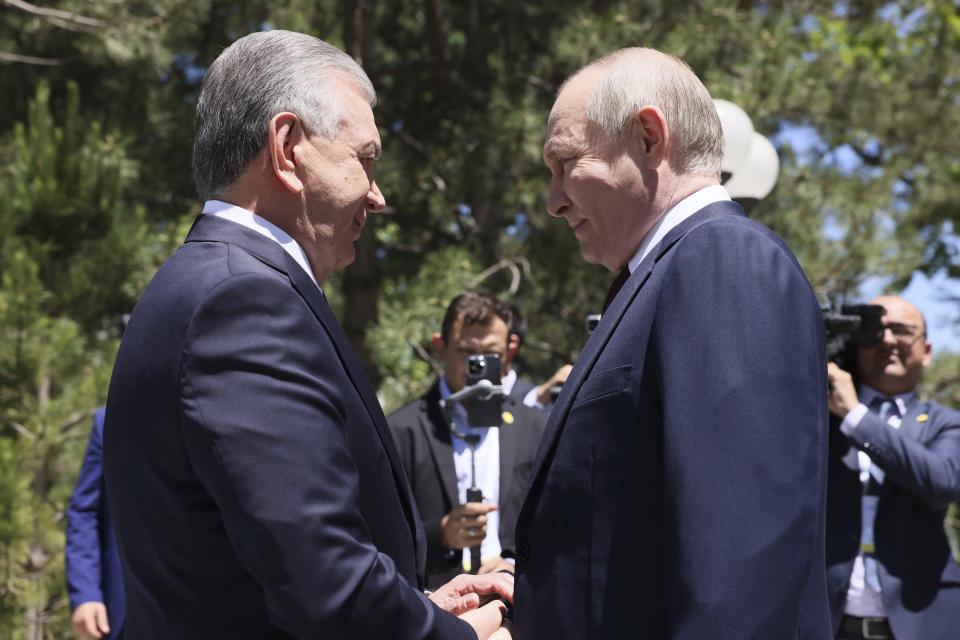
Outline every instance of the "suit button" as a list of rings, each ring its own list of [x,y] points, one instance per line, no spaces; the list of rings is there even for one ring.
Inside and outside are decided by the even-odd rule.
[[[871,448],[871,444],[869,442],[865,442],[863,446],[864,450],[868,450]]]
[[[519,559],[525,561],[529,558],[530,552],[530,548],[528,543],[525,541],[519,545],[518,551],[518,555]]]

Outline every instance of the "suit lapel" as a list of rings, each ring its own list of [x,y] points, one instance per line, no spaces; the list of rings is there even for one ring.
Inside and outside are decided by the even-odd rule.
[[[444,414],[439,405],[440,396],[439,380],[430,388],[425,397],[426,410],[421,415],[420,425],[430,449],[449,507],[459,505],[459,497],[450,428]]]
[[[743,215],[742,209],[734,203],[725,201],[708,205],[670,230],[656,248],[647,255],[628,279],[603,315],[597,327],[588,339],[561,391],[548,422],[531,471],[528,495],[520,514],[519,522],[529,516],[530,504],[534,501],[533,497],[542,484],[546,463],[552,456],[568,415],[581,386],[608,342],[624,314],[649,278],[656,265],[688,231],[713,218],[729,215]]]
[[[916,441],[922,441],[922,432],[928,421],[920,422],[916,419],[922,414],[926,415],[929,420],[929,403],[921,402],[918,398],[914,397],[909,405],[906,409],[906,412],[901,421],[900,430],[906,437]]]
[[[499,494],[499,502],[504,504],[512,489],[513,471],[516,461],[519,435],[517,431],[517,424],[515,420],[512,424],[503,424],[499,429],[499,463],[500,467]],[[516,402],[508,397],[504,404],[505,410],[511,413],[515,412]]]
[[[361,365],[320,289],[295,260],[277,243],[239,224],[202,214],[194,223],[188,235],[186,242],[205,241],[222,242],[236,246],[257,258],[268,266],[287,275],[292,285],[305,300],[329,335],[351,382],[363,402],[389,461],[403,509],[414,538],[417,557],[417,567],[425,566],[425,539],[419,516],[415,510],[413,498],[379,403]]]
[[[351,382],[360,396],[371,420],[378,434],[383,448],[389,460],[399,494],[402,499],[404,511],[412,530],[421,540],[423,534],[419,516],[415,511],[413,498],[387,425],[378,401],[359,360],[320,289],[290,256],[284,252],[287,263],[285,270],[289,275],[294,286],[307,302],[329,334]]]

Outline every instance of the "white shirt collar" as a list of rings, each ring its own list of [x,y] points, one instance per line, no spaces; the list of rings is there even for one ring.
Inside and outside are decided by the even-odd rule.
[[[683,199],[668,210],[655,224],[645,236],[633,257],[628,264],[631,274],[635,271],[641,262],[647,255],[667,234],[672,229],[701,209],[716,202],[732,200],[724,187],[720,185],[713,185],[697,191]]]
[[[511,368],[506,375],[501,377],[501,385],[506,396],[509,396],[517,379],[517,374],[515,370]]]
[[[306,255],[301,247],[291,236],[269,221],[253,212],[238,206],[218,200],[208,200],[204,205],[203,214],[231,221],[250,229],[278,243],[301,267],[315,284],[319,285],[313,273]]]
[[[861,384],[858,396],[859,402],[868,408],[877,397],[885,399],[889,398],[893,400],[897,406],[900,416],[904,416],[907,411],[907,407],[912,401],[915,395],[915,391],[910,391],[889,396],[866,384]]]

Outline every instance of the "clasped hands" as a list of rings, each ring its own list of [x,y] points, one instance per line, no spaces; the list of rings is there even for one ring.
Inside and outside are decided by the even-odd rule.
[[[459,617],[470,625],[478,635],[479,640],[511,640],[509,621],[505,620],[507,606],[504,601],[513,602],[513,593],[514,579],[511,573],[498,572],[481,575],[462,574],[428,595],[429,599],[442,609]]]
[[[480,639],[507,640],[511,638],[508,621],[504,619],[507,606],[503,600],[513,603],[513,573],[493,572],[502,568],[503,561],[498,559],[496,564],[486,564],[480,568],[480,575],[461,574],[430,595],[430,599],[441,608],[460,617],[473,627]],[[441,519],[441,544],[447,548],[458,550],[480,545],[487,533],[487,514],[497,509],[496,505],[489,503],[469,502],[455,507]]]

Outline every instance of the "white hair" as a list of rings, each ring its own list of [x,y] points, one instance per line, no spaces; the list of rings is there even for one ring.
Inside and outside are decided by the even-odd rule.
[[[284,112],[295,113],[310,132],[330,138],[336,135],[343,116],[339,93],[342,89],[341,79],[345,79],[361,92],[372,108],[376,102],[376,93],[366,73],[350,56],[320,39],[305,34],[280,30],[252,33],[236,41],[221,53],[206,72],[196,112],[196,127],[193,154],[194,177],[202,197],[209,198],[235,181],[262,149],[267,139],[269,122],[274,115]]]
[[[664,115],[671,138],[669,161],[674,170],[680,173],[719,173],[723,152],[723,135],[716,109],[708,91],[689,67],[680,59],[652,49],[642,48],[627,48],[612,53],[588,65],[586,69],[599,67],[602,71],[587,106],[587,118],[610,136],[619,136],[633,115],[643,106],[656,106]]]

